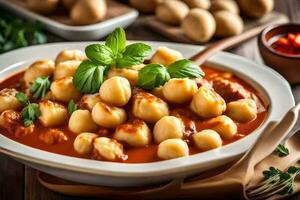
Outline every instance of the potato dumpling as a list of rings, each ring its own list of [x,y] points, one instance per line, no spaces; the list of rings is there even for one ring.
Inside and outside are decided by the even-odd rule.
[[[223,98],[217,93],[213,90],[202,86],[198,90],[193,97],[192,101],[190,105],[191,110],[197,114],[201,117],[207,118],[214,117],[221,115],[226,109],[226,104]]]
[[[183,19],[181,26],[181,28],[183,32],[187,37],[196,42],[206,42],[210,40],[213,36],[215,32],[216,28],[216,23],[213,17],[208,11],[199,8],[195,8],[191,10],[190,11],[187,16]]]
[[[226,37],[230,36],[237,35],[243,32],[244,25],[243,22],[242,18],[238,15],[234,14],[229,11],[222,10],[224,11],[219,11],[214,13],[214,16],[216,24],[216,30],[215,35],[221,37]]]
[[[50,87],[50,89],[52,93],[56,100],[61,101],[67,103],[71,100],[75,100],[76,101],[81,97],[81,93],[77,90],[73,84],[72,79],[74,78],[70,77],[66,77],[68,78],[63,78],[53,81]]]
[[[139,118],[148,122],[154,123],[163,117],[169,115],[169,111],[168,104],[161,99],[149,93],[143,92],[139,92],[134,96],[133,107],[133,115]]]
[[[125,78],[117,76],[115,76],[104,81],[100,88],[99,92],[101,99],[107,103],[111,104],[115,106],[122,106],[126,105],[131,97],[131,89],[129,81]]]
[[[209,124],[210,129],[212,129],[219,133],[222,138],[225,139],[231,139],[232,137],[236,135],[237,131],[237,125],[234,123],[232,119],[224,115],[223,115],[216,117],[208,121],[208,126]]]
[[[150,60],[150,63],[154,63],[153,64],[157,63],[161,64],[165,66],[167,66],[178,60],[182,59],[183,57],[183,55],[179,52],[175,50],[167,48],[168,47],[161,46],[160,48],[159,46],[153,55]]]
[[[107,5],[105,0],[77,0],[77,1],[73,6],[70,13],[70,16],[73,22],[77,25],[84,25],[93,24],[98,22],[104,20],[105,17],[107,13]]]
[[[145,66],[144,64],[140,64],[140,65],[131,66],[131,67],[122,68],[118,68],[114,67],[110,68],[110,69],[107,74],[107,78],[111,78],[117,76],[123,77],[127,79],[133,87],[134,86],[137,84],[138,78],[138,74],[139,70],[143,68]]]
[[[167,83],[164,84],[163,89],[163,95],[166,100],[170,102],[175,103],[181,104],[189,102],[193,97],[193,96],[197,91],[198,88],[196,83],[195,81],[188,78],[172,78],[174,79],[170,79]]]
[[[211,12],[215,12],[223,10],[225,10],[238,15],[239,13],[239,8],[237,4],[234,0],[214,0],[216,1],[212,1],[210,9]]]
[[[168,24],[175,25],[179,25],[183,19],[187,14],[189,10],[189,8],[184,2],[177,0],[166,0],[168,1],[164,1],[157,6],[155,12],[156,17],[161,21]]]
[[[65,8],[69,10],[72,8],[77,1],[78,0],[62,0],[62,2]]]
[[[55,63],[56,65],[60,63],[60,62],[69,61],[67,60],[72,60],[83,61],[87,59],[87,58],[84,52],[80,51],[82,50],[72,49],[74,50],[64,50],[60,52],[57,56],[55,60]]]
[[[210,0],[182,0],[191,8],[201,8],[206,10],[210,8],[211,4]]]
[[[98,127],[96,123],[93,120],[90,111],[86,110],[75,110],[70,117],[68,125],[69,129],[74,133],[78,134],[84,132],[92,132],[96,131]]]
[[[112,106],[110,106],[104,103],[100,102],[96,103],[92,110],[92,117],[95,123],[99,125],[100,126],[107,128],[114,128],[119,125],[125,122],[126,120],[126,112],[124,109]]]
[[[105,137],[100,137],[95,139],[93,144],[94,148],[94,149],[100,156],[105,158],[107,160],[113,161],[119,159],[120,159],[124,156],[123,149],[123,145],[116,141],[116,140]]]
[[[200,150],[205,151],[221,147],[222,145],[222,140],[220,136],[216,131],[207,129],[194,134],[193,136],[193,140],[195,144]]]
[[[90,111],[92,111],[93,108],[95,104],[102,101],[100,95],[98,94],[86,94],[77,102],[77,106],[82,109],[86,109]]]
[[[58,63],[55,68],[54,73],[54,80],[60,79],[61,78],[70,77],[74,75],[81,62],[82,61],[74,60],[69,60],[71,61],[66,61]]]
[[[137,147],[142,147],[147,145],[150,144],[151,140],[151,135],[150,130],[145,122],[141,120],[137,119],[132,122],[129,122],[118,126],[115,131],[114,136],[113,136],[116,140],[124,142],[132,146]]]
[[[189,148],[187,144],[187,143],[180,139],[176,139],[168,139],[162,142],[158,145],[158,149],[157,154],[159,158],[167,160],[168,159],[172,159],[180,157],[184,157],[189,155]]]
[[[251,121],[255,119],[257,115],[257,107],[255,101],[251,99],[239,99],[241,100],[233,101],[227,104],[226,115],[227,115],[234,120],[243,123]]]
[[[68,114],[67,109],[63,105],[53,102],[49,100],[44,100],[39,103],[39,107],[41,114],[39,117],[39,119],[44,126],[47,127],[57,126],[62,125],[67,122],[68,118]]]
[[[166,116],[162,118],[155,124],[153,132],[155,141],[158,143],[160,143],[164,141],[165,140],[173,138],[181,138],[183,137],[184,125],[182,121],[178,118],[173,116]]]
[[[17,90],[13,89],[5,88],[0,91],[0,113],[1,113],[6,110],[17,110],[21,108],[21,104],[20,103],[15,96],[18,92]]]
[[[163,99],[164,99],[163,90],[163,86],[158,86],[160,87],[157,87],[151,90],[151,93],[157,97]]]
[[[94,139],[98,137],[98,135],[93,133],[85,132],[84,133],[80,133],[75,139],[73,145],[74,150],[78,153],[81,154],[87,154],[91,152],[93,148],[93,143]]]
[[[246,15],[250,17],[254,17],[256,18],[261,17],[272,11],[274,6],[274,0],[237,0],[237,2],[242,12]]]
[[[59,0],[27,0],[26,2],[29,9],[42,14],[49,14],[55,11],[59,2]]]
[[[51,60],[38,60],[30,65],[28,69],[27,68],[24,75],[24,79],[26,86],[26,87],[30,87],[31,84],[39,77],[43,76],[47,77],[48,76],[52,76],[54,72],[55,68],[54,62]]]
[[[130,6],[131,6],[144,13],[152,13],[154,12],[156,7],[160,2],[165,1],[163,0],[141,0],[143,1],[139,0],[129,0],[129,2]]]

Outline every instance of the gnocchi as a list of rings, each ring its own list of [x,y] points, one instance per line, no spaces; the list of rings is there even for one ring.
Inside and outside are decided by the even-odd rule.
[[[94,140],[98,137],[98,135],[94,133],[85,132],[78,134],[74,141],[73,146],[75,151],[80,154],[87,154],[91,152],[93,148],[93,144]]]
[[[120,159],[124,156],[123,149],[123,145],[116,141],[116,140],[105,137],[100,137],[95,139],[93,145],[96,152],[102,157],[103,157],[108,160],[113,161],[119,159]]]
[[[201,150],[205,151],[221,147],[222,145],[222,139],[218,133],[216,131],[207,129],[205,130],[203,130],[193,135],[193,140],[196,146]]]
[[[187,143],[180,139],[167,139],[159,144],[157,153],[158,157],[165,160],[188,156],[189,154],[189,148],[187,144]]]
[[[236,135],[237,131],[237,126],[233,121],[232,119],[225,115],[222,115],[215,118],[209,120],[208,123],[210,128],[214,130],[218,133],[219,133],[222,138],[227,140],[232,138]]]
[[[251,99],[239,99],[241,100],[233,101],[227,104],[226,115],[227,115],[234,120],[242,123],[249,122],[255,119],[257,115],[257,109],[255,101]]]
[[[155,124],[154,128],[153,133],[154,138],[157,143],[160,143],[168,139],[175,138],[182,138],[183,136],[184,129],[184,125],[182,121],[178,118],[173,116],[166,116],[162,118]]]
[[[58,63],[55,68],[54,73],[54,80],[56,80],[62,78],[70,77],[74,75],[81,62],[82,61],[74,60],[68,60],[70,61],[66,61]]]
[[[142,64],[141,65],[137,65],[129,67],[124,68],[120,68],[112,67],[107,73],[107,77],[108,79],[113,77],[118,76],[126,78],[130,83],[133,87],[134,86],[137,84],[138,78],[138,73],[140,69],[141,69],[146,65]]]
[[[0,91],[0,113],[4,112],[6,110],[19,110],[21,108],[21,104],[20,103],[15,96],[18,92],[17,90],[13,89],[5,88]]]
[[[86,110],[75,110],[70,117],[68,125],[69,129],[74,133],[78,134],[84,132],[93,132],[97,130],[98,128],[97,124],[93,121],[90,111]]]
[[[60,52],[57,56],[55,60],[55,65],[57,65],[61,62],[73,60],[82,61],[86,60],[87,58],[84,52],[81,51],[76,49],[72,49],[74,50],[64,50]]]
[[[154,64],[157,63],[161,64],[165,66],[167,66],[178,60],[182,59],[183,57],[181,53],[175,50],[167,48],[168,47],[160,46],[162,47],[158,47],[156,51],[153,55],[150,60],[150,63]]]
[[[92,111],[93,108],[95,104],[102,101],[100,95],[96,93],[97,94],[86,94],[83,96],[82,97],[77,103],[78,107],[82,109],[86,109],[90,111]]]
[[[68,118],[68,113],[66,108],[62,105],[55,102],[53,102],[49,100],[44,100],[39,103],[40,114],[41,113],[39,117],[40,122],[46,127],[50,127],[57,126],[64,124],[65,122]]]

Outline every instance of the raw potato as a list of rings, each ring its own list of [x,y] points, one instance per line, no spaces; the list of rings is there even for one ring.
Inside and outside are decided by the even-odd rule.
[[[239,14],[239,8],[237,4],[234,0],[215,0],[211,2],[210,12],[215,12],[223,10],[226,10],[234,14]]]
[[[150,63],[156,64],[157,63],[161,64],[165,66],[167,66],[178,60],[182,59],[183,57],[183,55],[179,52],[175,50],[167,48],[168,47],[161,46],[160,48],[159,46],[153,55],[150,60]]]
[[[231,118],[236,121],[244,123],[249,122],[255,119],[257,115],[257,109],[255,101],[251,99],[239,99],[241,100],[233,101],[227,104],[226,114]]]
[[[201,8],[206,10],[210,8],[211,4],[210,0],[182,0],[191,8]]]
[[[194,142],[197,147],[201,150],[205,151],[221,147],[222,145],[222,140],[220,136],[216,131],[208,129],[206,129],[194,134],[193,137]]]
[[[78,0],[62,0],[64,7],[68,9],[69,10],[72,8],[77,1]]]
[[[274,0],[237,0],[237,2],[242,12],[246,15],[250,17],[258,18],[263,16],[267,14],[273,10],[274,6]]]
[[[75,139],[73,145],[74,150],[78,153],[81,154],[87,154],[91,152],[93,147],[93,143],[94,139],[98,137],[98,135],[93,133],[83,132],[85,133],[80,133]]]
[[[183,20],[181,26],[181,28],[184,34],[191,39],[196,42],[206,42],[210,40],[214,34],[216,29],[216,23],[212,15],[207,11],[202,9],[197,8],[193,8]]]
[[[178,0],[167,0],[158,5],[155,11],[156,17],[161,21],[168,24],[175,25],[179,25],[185,16],[188,14],[189,10],[188,6],[184,3]]]
[[[78,134],[84,132],[92,132],[96,131],[98,127],[93,120],[91,114],[88,110],[75,110],[70,117],[68,125],[69,129],[74,133]]]
[[[153,13],[158,4],[162,2],[164,0],[129,0],[129,2],[130,6],[131,6],[144,13]]]
[[[184,125],[182,121],[178,118],[173,116],[166,116],[162,118],[155,124],[153,132],[154,138],[157,143],[160,143],[168,139],[175,138],[182,138],[183,136],[184,129]]]
[[[6,110],[17,110],[21,108],[22,107],[20,103],[15,96],[18,92],[17,90],[13,89],[5,88],[0,91],[0,113],[4,112]]]
[[[52,13],[56,9],[59,2],[59,0],[27,0],[27,6],[29,9],[42,14],[48,14]]]
[[[93,24],[98,22],[104,20],[105,17],[107,12],[107,5],[105,0],[78,0],[72,8],[71,11],[70,15],[73,22],[78,25],[84,25]]]
[[[167,160],[167,159],[171,159],[180,157],[184,157],[189,155],[189,148],[187,144],[187,143],[180,139],[176,139],[168,139],[164,141],[158,145],[158,149],[157,154],[159,158]]]
[[[123,149],[123,145],[121,144],[117,141],[116,140],[105,137],[99,137],[94,140],[94,148],[97,153],[102,157],[103,157],[108,160],[114,161],[115,160],[120,159],[124,156]]]
[[[225,37],[237,35],[241,33],[242,33],[244,26],[242,18],[240,16],[224,10],[225,11],[219,11],[214,13],[214,16],[216,24],[216,30],[215,35],[221,37]]]

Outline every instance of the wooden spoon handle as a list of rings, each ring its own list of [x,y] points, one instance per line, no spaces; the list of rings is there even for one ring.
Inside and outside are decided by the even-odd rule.
[[[222,50],[225,50],[236,45],[249,39],[258,35],[266,26],[267,25],[262,25],[260,26],[259,26],[244,32],[238,35],[226,38],[218,41],[214,43],[195,55],[190,58],[190,60],[194,61],[196,64],[200,65],[204,63],[207,59],[216,53]]]

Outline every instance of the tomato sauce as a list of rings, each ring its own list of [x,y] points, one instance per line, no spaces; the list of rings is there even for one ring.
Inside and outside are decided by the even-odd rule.
[[[300,32],[298,33],[290,33],[286,35],[279,36],[271,45],[271,46],[275,51],[286,54],[291,55],[299,55],[300,57]]]
[[[73,147],[73,143],[76,135],[69,130],[67,125],[59,127],[54,127],[64,132],[68,139],[69,140],[54,144],[47,144],[39,139],[38,135],[48,129],[44,127],[37,121],[35,123],[35,128],[33,133],[29,134],[22,138],[17,138],[12,134],[0,127],[1,134],[15,141],[31,147],[50,152],[70,156],[89,159],[93,159],[92,155],[81,155],[76,152]],[[255,100],[258,107],[258,113],[256,119],[247,123],[236,123],[238,128],[238,132],[231,140],[223,140],[223,145],[226,145],[245,137],[259,127],[265,119],[267,115],[267,108],[261,100],[258,93],[252,87],[242,80],[233,75],[227,79],[240,84],[250,93],[257,97]],[[179,116],[185,124],[186,128],[183,139],[189,144],[190,150],[190,155],[201,152],[192,143],[191,137],[193,133],[197,132],[204,129],[209,128],[209,126],[206,119],[201,119],[190,111],[187,105],[183,106],[174,105],[170,105],[170,111],[171,115]],[[159,161],[157,154],[157,150],[158,144],[153,143],[145,147],[130,147],[126,145],[124,147],[124,153],[128,156],[126,160],[121,161],[127,163],[145,163]],[[14,88],[20,91],[24,91],[25,87],[23,81],[24,72],[20,72],[8,78],[1,83],[0,84],[0,90],[7,88]],[[212,79],[217,76],[226,76],[227,72],[207,67],[201,67],[206,74],[205,79],[208,83]],[[107,136],[111,137],[112,133]]]

